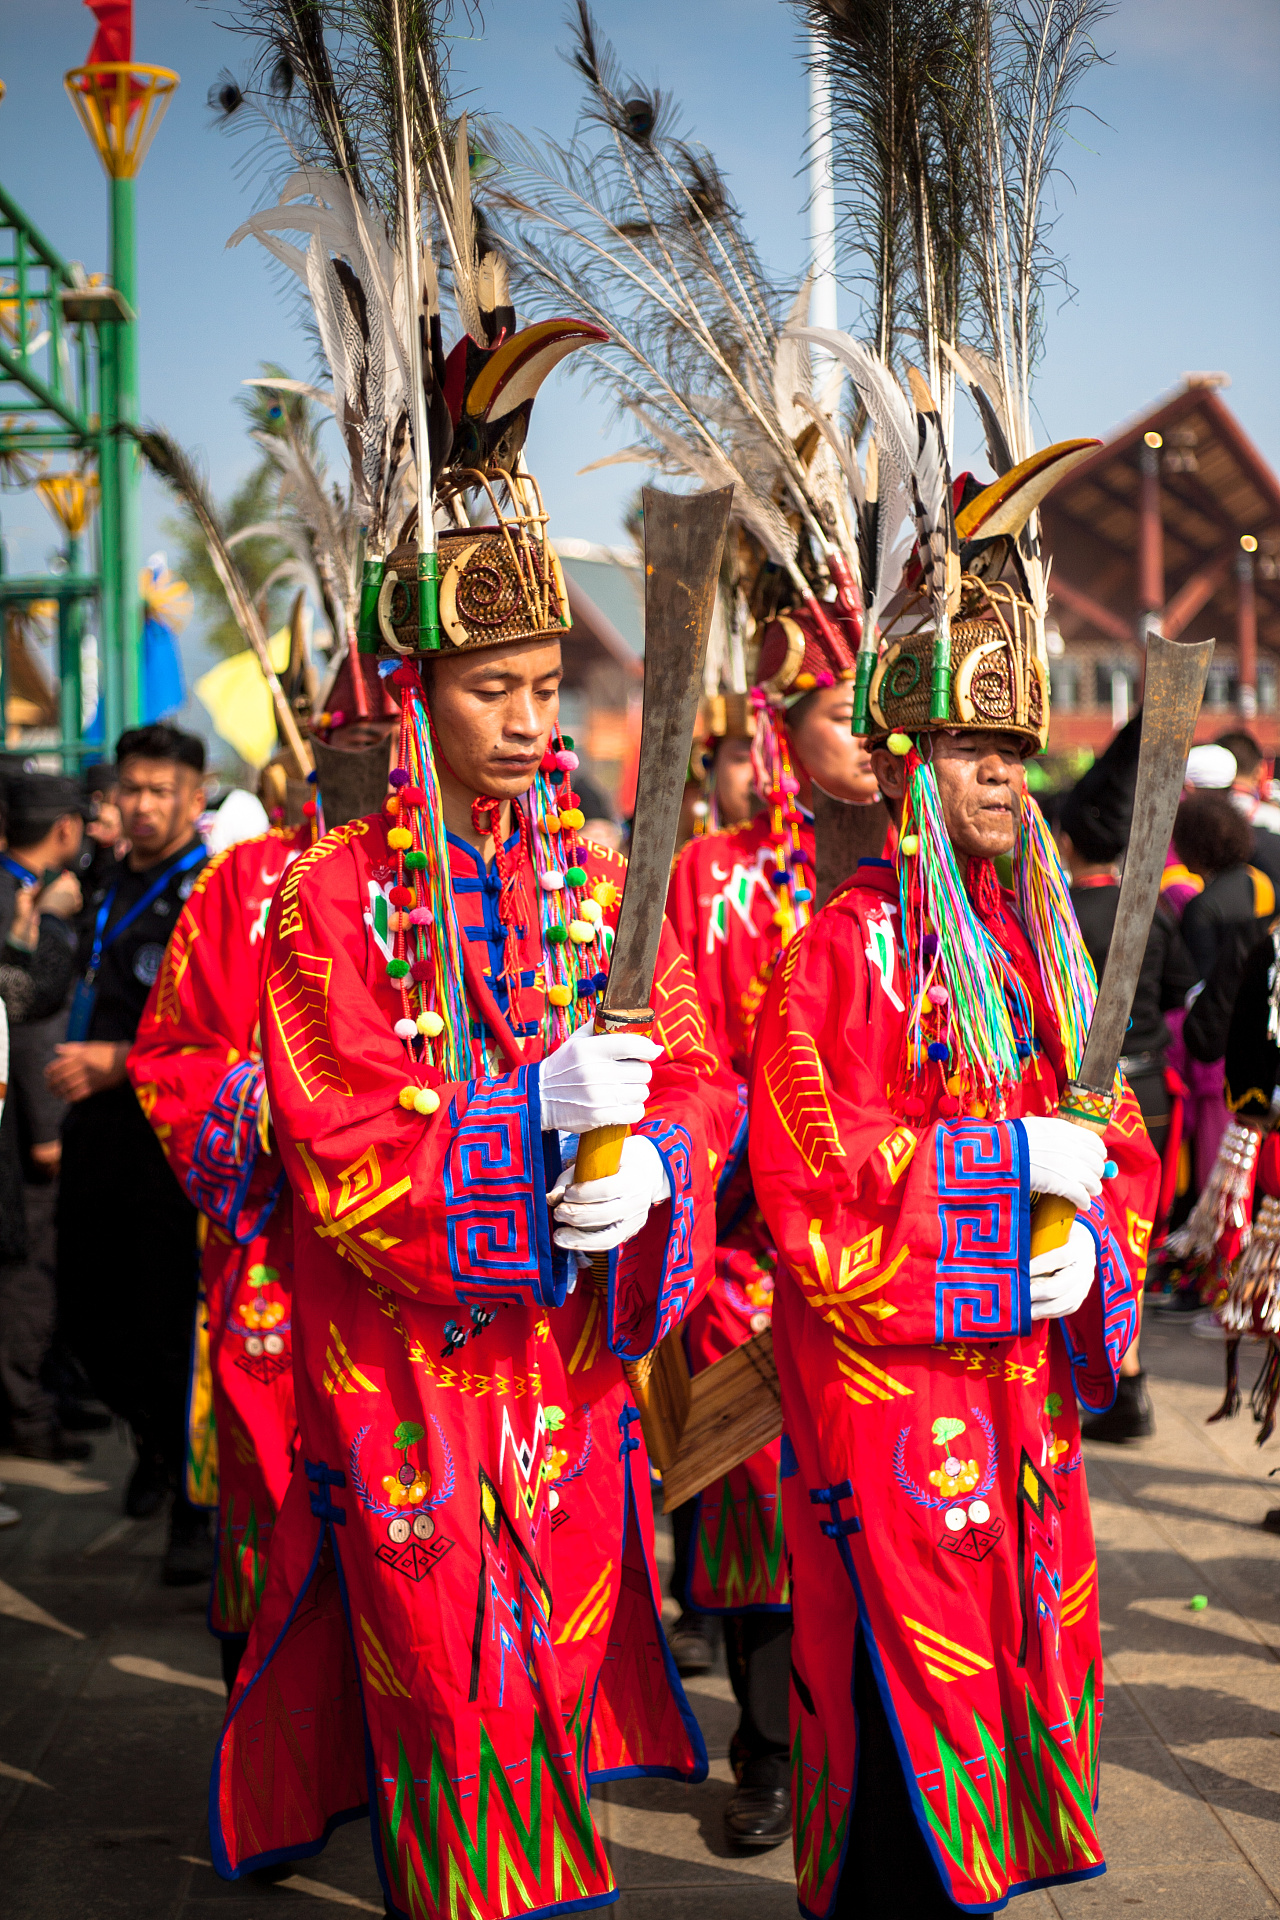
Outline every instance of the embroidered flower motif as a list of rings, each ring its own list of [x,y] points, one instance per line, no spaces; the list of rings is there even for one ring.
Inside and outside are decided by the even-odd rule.
[[[951,1499],[969,1492],[977,1485],[980,1475],[976,1460],[961,1461],[954,1456],[949,1456],[940,1468],[929,1473],[928,1479],[944,1498]]]

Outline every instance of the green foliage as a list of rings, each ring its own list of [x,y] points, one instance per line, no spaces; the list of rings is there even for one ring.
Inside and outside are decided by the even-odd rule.
[[[230,655],[244,651],[246,644],[211,562],[204,538],[192,515],[186,510],[161,522],[172,573],[185,580],[192,590],[205,641],[220,653]],[[259,459],[218,511],[227,534],[276,516],[277,472],[265,457]],[[256,597],[271,570],[288,557],[288,550],[280,540],[265,535],[236,545],[233,552],[250,591]],[[276,632],[286,616],[296,587],[285,581],[269,592],[265,623],[268,633]]]
[[[965,1421],[952,1417],[940,1417],[934,1421],[932,1431],[934,1444],[941,1447],[965,1432]]]
[[[402,1421],[396,1428],[393,1435],[393,1444],[399,1451],[406,1452],[424,1438],[425,1430],[423,1426],[411,1421]]]

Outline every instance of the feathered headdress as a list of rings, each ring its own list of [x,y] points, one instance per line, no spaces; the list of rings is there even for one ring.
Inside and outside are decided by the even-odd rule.
[[[449,115],[441,37],[451,9],[438,0],[253,0],[241,22],[262,44],[251,85],[221,84],[215,100],[226,117],[256,116],[294,162],[273,205],[254,214],[231,237],[231,246],[252,234],[296,280],[308,301],[332,386],[329,399],[349,456],[353,500],[364,538],[358,630],[361,646],[430,651],[441,645],[441,606],[466,602],[466,579],[453,592],[440,567],[436,520],[467,526],[467,497],[479,493],[489,522],[458,566],[476,571],[479,547],[515,591],[523,575],[550,583],[554,604],[529,631],[560,631],[568,624],[540,502],[520,459],[533,399],[546,376],[567,353],[602,336],[590,325],[558,318],[518,331],[503,259],[488,244],[472,204],[467,120]],[[441,313],[442,266],[463,332],[452,351],[445,351]],[[453,646],[486,644],[480,623],[461,620],[445,633]],[[387,555],[406,509],[415,517],[402,527],[395,578],[387,583]]]
[[[763,561],[781,582],[784,604],[805,605],[836,656],[852,666],[843,624],[861,618],[857,513],[862,483],[852,446],[837,419],[839,374],[816,397],[808,344],[788,330],[808,317],[810,282],[784,294],[769,278],[715,159],[682,132],[678,108],[662,93],[624,75],[611,48],[600,38],[585,0],[579,0],[572,62],[586,83],[581,126],[569,144],[536,143],[509,129],[486,128],[486,146],[497,164],[485,188],[485,206],[498,224],[523,302],[548,311],[571,296],[610,338],[589,354],[588,369],[641,431],[641,441],[596,465],[636,461],[734,489],[734,518],[753,551],[741,553],[729,581],[726,635],[742,636],[746,606]],[[830,619],[833,602],[844,619]]]

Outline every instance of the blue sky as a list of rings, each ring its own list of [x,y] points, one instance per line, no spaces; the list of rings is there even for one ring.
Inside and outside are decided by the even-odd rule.
[[[1122,0],[1099,38],[1115,58],[1090,76],[1083,97],[1098,119],[1079,117],[1063,157],[1073,184],[1061,186],[1058,238],[1077,295],[1052,317],[1037,399],[1047,437],[1105,432],[1179,382],[1184,370],[1226,370],[1234,383],[1225,397],[1269,459],[1280,465],[1280,388],[1274,375],[1280,283],[1274,212],[1280,198],[1280,4],[1269,0]],[[220,25],[228,9],[186,0],[136,0],[136,57],[176,68],[183,82],[138,181],[142,410],[200,452],[219,495],[245,470],[251,452],[232,402],[241,382],[266,358],[308,374],[308,349],[269,279],[265,255],[252,242],[228,253],[223,242],[253,205],[260,182],[240,177],[242,145],[213,129],[204,96],[222,68],[243,66],[239,40]],[[597,0],[597,16],[627,65],[683,101],[692,129],[716,154],[774,271],[799,276],[806,254],[804,147],[808,97],[795,14],[782,0]],[[62,89],[62,71],[86,58],[94,23],[79,0],[8,1],[0,50],[0,178],[58,249],[94,270],[106,265],[106,183]],[[453,48],[455,89],[473,106],[531,129],[567,136],[577,110],[578,82],[558,54],[568,40],[562,0],[485,0],[483,25]],[[598,402],[580,393],[569,363],[538,403],[529,452],[548,499],[553,533],[611,542],[638,468],[579,477],[576,470],[629,438]],[[52,523],[32,496],[0,498],[9,567],[38,566],[51,545]],[[148,486],[144,532],[149,552],[167,504]]]

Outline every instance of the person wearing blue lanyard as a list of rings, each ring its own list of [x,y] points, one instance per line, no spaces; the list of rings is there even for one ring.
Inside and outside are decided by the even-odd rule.
[[[45,1073],[51,1089],[70,1103],[63,1129],[63,1168],[58,1210],[58,1292],[64,1334],[104,1402],[132,1427],[139,1458],[125,1497],[125,1513],[141,1519],[158,1511],[173,1490],[170,1536],[163,1576],[172,1585],[207,1579],[212,1548],[206,1514],[188,1504],[182,1491],[188,1363],[197,1284],[197,1214],[170,1169],[126,1076],[126,1059],[171,931],[207,854],[196,827],[204,802],[204,746],[198,738],[162,723],[127,731],[117,743],[118,803],[129,850],[90,899],[81,937],[79,979],[68,1020],[68,1036]]]

